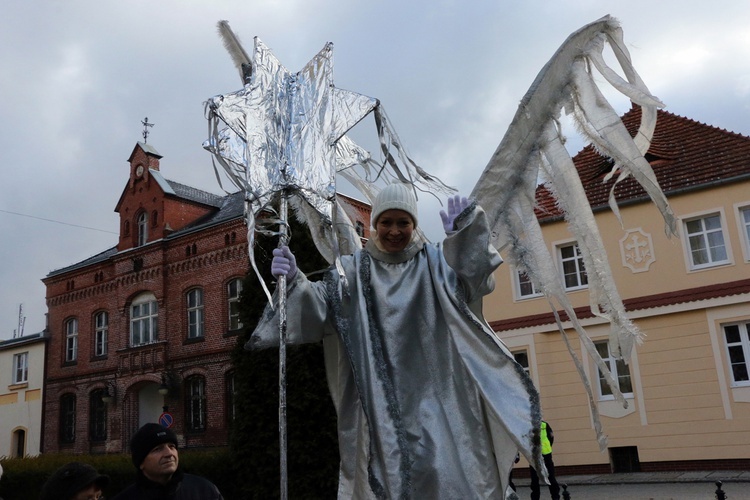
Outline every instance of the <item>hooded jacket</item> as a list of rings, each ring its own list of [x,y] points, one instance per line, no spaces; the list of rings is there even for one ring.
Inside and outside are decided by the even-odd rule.
[[[139,469],[136,481],[113,498],[113,500],[223,500],[222,495],[214,484],[202,477],[185,473],[178,469],[165,486],[148,480]]]

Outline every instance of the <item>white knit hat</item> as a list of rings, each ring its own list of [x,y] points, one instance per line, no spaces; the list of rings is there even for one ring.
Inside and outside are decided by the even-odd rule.
[[[401,210],[406,212],[412,217],[414,226],[417,227],[417,205],[412,185],[397,182],[389,184],[379,192],[372,206],[371,222],[373,227],[376,227],[377,220],[382,213],[388,210],[395,209]]]

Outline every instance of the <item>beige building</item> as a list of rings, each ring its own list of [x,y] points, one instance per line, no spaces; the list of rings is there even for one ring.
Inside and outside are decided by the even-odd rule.
[[[5,340],[0,342],[0,457],[21,457],[39,455],[41,447],[42,402],[45,353],[47,338],[41,333]]]
[[[721,468],[750,468],[750,138],[660,111],[652,147],[646,155],[679,221],[679,236],[666,238],[663,218],[632,179],[619,184],[616,190],[623,226],[608,208],[606,199],[611,183],[602,180],[613,165],[588,146],[574,158],[598,224],[618,290],[631,318],[644,334],[644,342],[636,348],[628,366],[610,356],[607,343],[608,326],[590,314],[586,272],[575,242],[545,188],[537,190],[538,215],[548,248],[556,257],[559,270],[576,311],[629,401],[627,410],[614,401],[608,388],[599,382],[598,369],[583,353],[583,348],[574,330],[567,329],[572,346],[588,374],[609,446],[605,453],[599,452],[586,393],[545,298],[511,265],[501,266],[496,275],[497,288],[485,303],[485,314],[491,325],[529,372],[540,392],[543,414],[555,431],[554,459],[560,473],[616,472]],[[622,118],[632,133],[636,126],[641,112],[635,107]]]

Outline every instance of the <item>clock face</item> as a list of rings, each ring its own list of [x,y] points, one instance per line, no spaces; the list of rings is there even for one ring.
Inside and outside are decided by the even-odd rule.
[[[136,174],[137,176],[141,176],[143,174],[144,168],[142,165],[139,165],[136,169]]]

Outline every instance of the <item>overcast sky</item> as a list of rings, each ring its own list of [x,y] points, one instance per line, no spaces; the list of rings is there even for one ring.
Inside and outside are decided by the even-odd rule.
[[[142,133],[144,117],[154,124],[147,141],[162,154],[161,170],[166,178],[219,194],[209,154],[202,149],[207,130],[202,104],[208,97],[238,90],[242,84],[217,34],[216,22],[226,18],[249,52],[254,35],[260,37],[290,71],[298,71],[329,41],[333,42],[335,86],[379,98],[408,151],[418,164],[467,194],[500,141],[522,97],[541,68],[570,33],[608,13],[620,20],[634,64],[651,91],[667,104],[667,111],[750,136],[750,2],[731,0],[631,0],[619,2],[596,0],[410,0],[319,0],[161,1],[32,0],[3,2],[0,18],[0,159],[3,176],[0,203],[0,340],[10,338],[18,325],[18,306],[23,303],[26,335],[44,329],[45,288],[41,281],[49,272],[78,262],[117,244],[118,218],[113,209],[130,175],[127,160]],[[420,201],[421,219],[431,239],[441,239],[437,204]],[[353,130],[358,143],[375,137],[374,120],[369,116]],[[629,102],[614,99],[616,110],[626,112]]]

